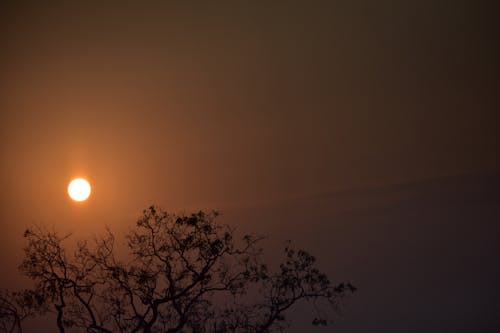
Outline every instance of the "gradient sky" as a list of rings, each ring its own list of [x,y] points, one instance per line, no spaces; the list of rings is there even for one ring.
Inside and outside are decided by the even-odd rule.
[[[85,236],[101,232],[106,225],[119,232],[126,231],[143,209],[152,203],[174,211],[207,208],[221,209],[224,221],[248,232],[266,233],[278,242],[290,238],[316,253],[326,270],[361,287],[339,326],[339,332],[400,331],[459,332],[472,331],[476,324],[485,332],[499,329],[500,287],[487,284],[500,277],[499,268],[478,265],[476,261],[498,259],[500,160],[499,112],[500,108],[498,6],[495,1],[331,1],[198,2],[150,1],[13,1],[0,4],[0,209],[0,265],[5,268],[0,277],[1,287],[19,286],[16,268],[22,256],[22,231],[32,223],[44,223]],[[66,196],[67,181],[76,176],[89,177],[95,190],[89,202],[77,207]],[[463,288],[480,288],[475,293]]]

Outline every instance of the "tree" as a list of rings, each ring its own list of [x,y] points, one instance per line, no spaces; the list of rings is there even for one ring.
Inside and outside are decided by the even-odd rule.
[[[18,292],[11,292],[4,290],[0,292],[0,332],[22,332],[21,322],[28,317],[38,315],[36,314],[47,312],[46,305],[43,298],[38,294],[30,290],[25,290]]]
[[[332,284],[328,278],[315,267],[315,258],[306,251],[292,249],[288,243],[284,251],[285,259],[274,273],[263,262],[262,249],[257,246],[263,238],[245,235],[240,242],[234,238],[234,230],[227,226],[216,223],[217,212],[187,215],[174,215],[152,206],[144,211],[136,226],[126,237],[129,254],[120,260],[117,254],[114,235],[108,229],[104,236],[94,240],[78,242],[72,256],[62,245],[68,237],[42,227],[27,230],[24,235],[26,239],[25,256],[20,268],[22,273],[33,280],[34,287],[21,293],[4,293],[0,299],[0,320],[4,323],[3,331],[21,330],[21,321],[28,316],[53,312],[59,332],[77,331],[96,332],[176,332],[223,333],[227,332],[256,333],[280,331],[287,327],[285,312],[302,300],[317,303],[323,301],[339,310],[340,299],[356,290],[350,283]],[[320,307],[315,307],[314,325],[326,325],[329,321]]]

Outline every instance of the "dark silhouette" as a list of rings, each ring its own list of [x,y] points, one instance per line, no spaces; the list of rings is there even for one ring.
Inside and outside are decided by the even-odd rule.
[[[26,317],[54,312],[58,331],[115,332],[246,332],[259,333],[279,331],[287,327],[285,312],[301,300],[315,302],[312,325],[325,325],[329,323],[323,302],[338,312],[341,298],[356,290],[350,283],[334,285],[315,266],[315,258],[303,250],[293,250],[288,243],[284,250],[285,258],[274,273],[262,261],[262,250],[257,246],[261,238],[247,235],[240,241],[234,240],[232,228],[214,222],[218,214],[201,212],[190,215],[171,215],[153,206],[144,211],[135,228],[127,234],[128,255],[121,259],[117,257],[114,235],[108,230],[105,236],[91,242],[79,242],[72,257],[61,244],[66,238],[44,228],[28,229],[24,235],[27,241],[24,260],[20,266],[20,271],[34,281],[33,289],[17,293],[7,292],[0,294],[0,330],[7,332],[21,331],[21,323]]]

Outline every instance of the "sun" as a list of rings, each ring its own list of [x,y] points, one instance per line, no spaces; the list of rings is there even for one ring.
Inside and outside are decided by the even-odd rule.
[[[82,178],[76,178],[71,181],[68,186],[68,194],[73,201],[81,202],[87,200],[90,195],[91,191],[91,187],[88,181]]]

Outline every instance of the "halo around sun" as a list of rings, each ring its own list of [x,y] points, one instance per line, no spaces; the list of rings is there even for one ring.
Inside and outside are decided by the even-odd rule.
[[[87,200],[90,195],[91,191],[91,187],[88,181],[82,178],[76,178],[71,181],[68,186],[68,194],[72,200],[79,202],[81,202]]]

